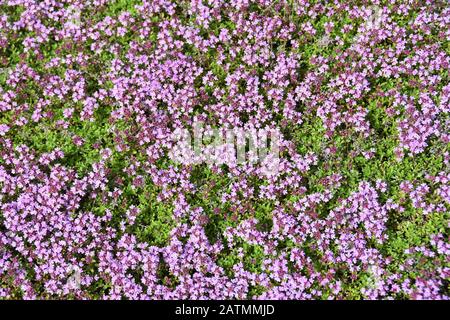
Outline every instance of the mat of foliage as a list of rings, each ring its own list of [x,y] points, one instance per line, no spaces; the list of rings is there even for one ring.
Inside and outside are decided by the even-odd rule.
[[[449,73],[450,6],[447,1],[398,0],[382,1],[236,0],[66,0],[0,0],[0,297],[4,299],[448,299],[450,270],[449,218],[450,206],[450,96]],[[188,128],[200,120],[213,127],[254,128],[277,126],[283,134],[279,174],[270,177],[263,175],[259,164],[223,165],[179,165],[167,157],[172,145],[170,134],[175,128]]]

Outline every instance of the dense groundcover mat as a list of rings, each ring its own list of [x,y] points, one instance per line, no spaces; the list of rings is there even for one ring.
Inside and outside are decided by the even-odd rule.
[[[448,299],[450,272],[449,216],[450,208],[450,98],[449,71],[450,7],[447,1],[183,0],[72,0],[0,0],[0,298],[5,299]],[[215,139],[225,132],[233,133],[231,140]]]

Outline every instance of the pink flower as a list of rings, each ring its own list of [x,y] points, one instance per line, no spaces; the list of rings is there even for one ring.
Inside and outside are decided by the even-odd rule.
[[[0,124],[0,136],[4,136],[10,129],[8,125],[4,124]]]

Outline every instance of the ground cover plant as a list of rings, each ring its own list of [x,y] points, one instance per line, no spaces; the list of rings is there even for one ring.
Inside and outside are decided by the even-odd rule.
[[[450,269],[449,218],[450,206],[450,94],[449,73],[450,7],[447,1],[402,0],[378,1],[248,0],[0,0],[0,298],[5,299],[449,299]],[[192,132],[199,121],[209,130],[239,129],[247,132],[268,128],[281,132],[276,160],[237,162],[225,150],[217,156],[229,160],[180,162],[170,156],[176,145],[172,132],[182,129]],[[278,166],[270,175],[265,171],[267,162]],[[246,141],[243,149],[251,153]]]

